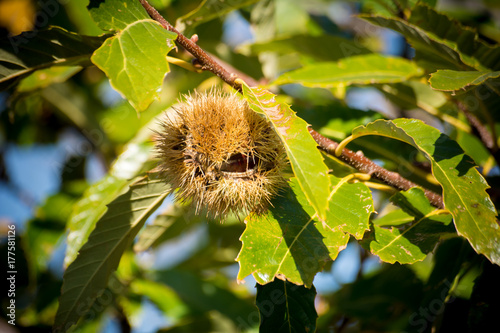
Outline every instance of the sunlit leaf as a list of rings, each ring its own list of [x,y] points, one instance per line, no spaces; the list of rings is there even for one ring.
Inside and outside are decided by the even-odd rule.
[[[59,305],[54,324],[55,332],[64,331],[73,326],[92,304],[92,303],[106,287],[110,276],[116,269],[123,253],[142,227],[149,216],[158,208],[169,192],[167,187],[162,180],[143,180],[130,186],[129,191],[115,199],[108,207],[106,214],[101,218],[77,257],[69,266],[65,272]]]
[[[291,188],[285,193],[273,201],[273,206],[267,214],[261,216],[251,215],[245,220],[246,228],[241,237],[242,247],[237,259],[240,265],[238,276],[240,280],[251,273],[259,284],[270,283],[277,275],[295,284],[303,284],[310,287],[313,279],[317,272],[322,270],[327,261],[335,259],[340,251],[345,248],[349,239],[347,232],[353,233],[356,237],[361,238],[368,225],[368,219],[373,210],[373,205],[369,190],[363,184],[350,184],[342,180],[334,179],[335,187],[330,195],[329,209],[324,223],[310,216],[315,216],[314,210],[307,201],[295,178],[290,183]]]
[[[102,46],[94,53],[90,60],[106,73],[110,80],[111,85],[117,90],[139,111],[145,110],[158,96],[165,76],[169,71],[169,66],[165,56],[174,46],[173,41],[177,35],[164,29],[160,24],[155,21],[147,19],[130,24],[113,37],[106,40]]]
[[[92,18],[100,28],[106,31],[119,31],[125,29],[128,25],[138,21],[150,18],[146,11],[142,6],[139,1],[129,0],[90,0],[87,8]]]
[[[279,85],[294,83],[299,83],[305,86],[310,87],[333,88],[356,84],[392,83],[403,82],[412,77],[422,75],[423,71],[414,63],[405,59],[393,57],[387,57],[377,54],[367,54],[342,59],[337,62],[323,62],[306,65],[302,68],[285,73],[276,79],[273,83]]]
[[[116,35],[106,40],[100,48],[94,52],[91,59],[93,63],[106,73],[110,80],[111,85],[125,97],[134,107],[138,111],[143,111],[150,105],[153,100],[158,98],[165,75],[170,71],[166,56],[171,49],[175,46],[173,41],[178,35],[165,29],[157,22],[150,18],[138,1],[126,0],[97,0],[90,3],[88,8],[93,18],[102,29],[117,31]]]
[[[200,222],[204,216],[189,214],[188,211],[189,206],[184,206],[178,203],[172,203],[168,208],[156,217],[154,221],[146,226],[139,236],[137,241],[134,245],[134,250],[139,252],[147,250],[151,247],[155,247],[165,241],[178,236],[196,223]]]
[[[414,221],[414,217],[403,210],[401,209],[396,209],[386,214],[381,217],[374,220],[373,219],[373,224],[380,227],[385,226],[396,226],[408,223]]]
[[[324,163],[321,154],[316,148],[316,143],[307,130],[307,123],[296,115],[289,105],[275,101],[275,95],[268,91],[260,88],[253,88],[243,85],[243,96],[248,101],[251,108],[256,112],[264,114],[270,121],[283,142],[294,173],[297,178],[299,183],[307,198],[318,214],[320,218],[324,218],[326,214],[328,195],[330,188],[330,181],[328,177],[328,169]]]
[[[350,234],[357,239],[362,239],[364,234],[369,228],[368,220],[370,216],[374,211],[373,203],[371,193],[368,187],[361,183],[347,183],[346,178],[340,179],[332,177],[332,191],[329,197],[329,210],[328,208],[326,223],[334,226],[338,225],[342,231]]]
[[[489,186],[476,168],[472,159],[465,154],[458,144],[434,128],[417,119],[398,119],[391,121],[379,120],[365,126],[359,127],[353,130],[353,137],[359,137],[367,135],[380,135],[396,139],[410,144],[425,154],[432,166],[433,174],[443,189],[443,199],[445,208],[449,210],[453,216],[455,225],[458,233],[468,239],[474,249],[479,253],[483,254],[494,263],[500,263],[500,227],[496,219],[496,211],[486,190]]]
[[[476,136],[472,133],[467,132],[463,131],[457,131],[455,140],[469,156],[471,156],[478,165],[482,166],[490,160],[492,159],[491,152],[486,148],[481,140]]]
[[[46,270],[52,254],[56,247],[59,239],[64,235],[64,227],[67,219],[71,211],[71,207],[75,202],[75,198],[65,193],[58,193],[58,194],[48,197],[43,205],[39,207],[35,213],[36,217],[26,223],[25,230],[23,235],[25,245],[31,258],[30,262],[32,271],[42,271]]]
[[[431,87],[438,90],[447,91],[465,90],[471,86],[476,86],[486,82],[498,85],[500,75],[500,71],[492,72],[468,71],[439,70],[438,70],[437,72],[431,74],[429,81]]]
[[[277,280],[265,285],[257,285],[257,289],[256,304],[259,309],[261,321],[259,331],[264,332],[314,332],[316,328],[316,324],[317,314],[314,303],[316,292],[314,285],[310,288],[293,284],[287,281]]]
[[[370,242],[370,248],[373,254],[378,255],[383,261],[391,263],[398,262],[404,264],[410,264],[425,259],[428,253],[434,249],[442,234],[449,232],[454,232],[453,228],[448,227],[452,220],[451,215],[438,215],[433,213],[436,209],[431,205],[421,189],[417,188],[413,188],[407,191],[395,194],[390,200],[401,208],[407,215],[412,217],[410,221],[405,221],[404,224],[396,220],[391,228],[387,228],[390,224],[386,217],[383,227],[379,224],[374,225],[374,232],[373,236],[374,240]]]
[[[114,199],[131,183],[133,178],[144,168],[145,162],[152,156],[152,149],[150,143],[139,140],[136,142],[132,142],[124,148],[123,153],[116,159],[109,172],[104,178],[89,187],[85,192],[83,196],[75,205],[72,213],[68,221],[68,227],[69,233],[67,238],[68,242],[65,259],[65,266],[69,265],[76,257],[81,247],[87,240],[96,223],[106,210],[106,205]],[[141,134],[137,136],[140,138]]]
[[[433,7],[437,4],[437,0],[399,0],[397,3],[392,0],[366,0],[362,3],[364,8],[368,9],[369,12],[374,13],[386,15],[396,16],[401,15],[400,13],[403,8],[410,8],[414,6],[419,1]]]

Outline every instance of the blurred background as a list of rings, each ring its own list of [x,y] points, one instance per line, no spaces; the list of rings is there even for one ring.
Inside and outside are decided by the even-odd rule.
[[[140,115],[111,87],[105,75],[97,67],[60,67],[35,73],[15,88],[6,86],[0,94],[0,235],[5,236],[8,225],[15,225],[18,239],[16,257],[18,268],[17,327],[7,326],[1,318],[0,330],[7,332],[25,331],[50,332],[62,281],[68,221],[73,213],[74,205],[91,185],[104,181],[117,156],[127,152],[130,156],[120,168],[137,168],[134,158],[151,149],[151,143],[144,139],[138,149],[133,143],[139,138],[150,135],[147,129],[155,127],[155,118],[174,103],[180,95],[196,88],[205,89],[220,82],[209,73],[196,74],[174,66],[166,77],[160,100]],[[252,306],[255,281],[250,276],[243,285],[235,283],[239,265],[234,261],[239,251],[239,238],[245,225],[236,219],[220,224],[206,221],[181,206],[174,206],[171,200],[167,200],[149,222],[162,215],[179,226],[160,241],[136,253],[126,252],[116,276],[127,292],[112,290],[113,299],[79,330],[83,331],[118,332],[129,330],[142,333],[177,327],[197,327],[202,331],[235,331],[239,329],[255,330],[259,319],[251,316],[257,310]],[[151,0],[152,4],[171,22],[185,29],[186,35],[198,34],[200,46],[253,78],[266,82],[321,55],[321,50],[297,53],[291,48],[286,52],[274,52],[266,42],[282,38],[325,35],[341,36],[359,43],[359,49],[410,58],[414,52],[401,36],[392,31],[372,26],[356,17],[358,13],[383,10],[383,1],[262,0],[232,11],[232,1],[205,1],[206,8],[225,12],[193,27],[188,20],[178,20],[196,9],[201,1]],[[26,31],[38,31],[53,25],[81,34],[96,36],[104,34],[91,19],[86,9],[87,1],[45,0],[0,0],[0,36],[8,38]],[[342,106],[329,91],[287,85],[282,90],[292,101],[298,114],[312,124],[321,122],[312,111],[339,104],[339,112],[357,111],[364,122],[374,119],[380,114],[388,118],[399,117],[402,111],[375,88],[349,88]],[[369,277],[384,268],[377,258],[370,256],[355,242],[351,242],[334,263],[316,277],[314,283],[318,292],[317,309],[321,315],[337,306],[326,299],[362,276]],[[476,26],[484,39],[500,42],[500,7],[495,0],[482,1],[438,0],[437,8],[467,24]],[[425,276],[430,271],[431,255],[427,260],[413,266],[415,276]],[[459,295],[470,292],[466,279],[456,291]],[[351,129],[343,127],[340,133],[331,133],[339,139],[344,138]],[[412,116],[425,118],[425,114],[412,110]],[[180,49],[176,56],[189,59]],[[142,168],[146,170],[155,166],[153,161]],[[433,122],[434,127],[446,130],[440,123]],[[0,245],[7,246],[3,236]]]

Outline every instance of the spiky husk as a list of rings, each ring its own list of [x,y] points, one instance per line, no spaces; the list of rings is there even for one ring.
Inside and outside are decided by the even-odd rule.
[[[286,164],[286,155],[279,137],[264,117],[251,110],[246,102],[234,94],[227,94],[213,90],[206,93],[196,93],[192,96],[184,96],[185,101],[178,104],[171,113],[165,115],[162,121],[162,131],[158,133],[156,141],[157,156],[160,160],[160,171],[165,180],[175,188],[179,188],[176,198],[193,201],[197,210],[206,209],[208,214],[214,217],[223,217],[231,212],[236,214],[253,212],[260,213],[265,211],[270,201],[286,183],[282,175],[282,171]]]

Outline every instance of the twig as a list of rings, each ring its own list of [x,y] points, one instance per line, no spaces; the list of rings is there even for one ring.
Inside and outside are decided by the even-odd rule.
[[[235,82],[238,76],[230,73],[195,43],[178,31],[168,22],[145,0],[139,0],[142,5],[153,19],[159,22],[164,28],[177,34],[178,36],[176,40],[180,45],[195,57],[202,66],[202,68],[210,71],[215,74],[228,84],[240,92],[242,86]],[[360,171],[369,174],[382,181],[399,189],[406,190],[419,185],[406,179],[397,173],[389,171],[379,166],[369,159],[348,149],[342,149],[341,159]],[[321,149],[335,156],[334,152],[339,144],[323,136],[309,127],[309,131]],[[424,189],[425,195],[433,205],[439,208],[443,208],[443,201],[441,196],[429,190]]]
[[[410,188],[417,187],[417,184],[410,181],[395,172],[390,171],[376,164],[372,161],[361,154],[358,154],[346,148],[343,148],[340,158],[348,164],[360,171],[371,175],[376,178],[401,190],[409,190]],[[323,136],[310,127],[309,128],[309,132],[318,144],[321,149],[334,156],[335,156],[335,150],[338,146],[338,143]],[[441,196],[429,190],[423,189],[426,196],[433,205],[439,208],[443,208],[443,201]]]
[[[487,128],[477,117],[468,110],[464,103],[457,101],[456,103],[460,111],[464,114],[468,121],[470,125],[474,128],[476,136],[480,139],[483,144],[490,152],[494,158],[498,165],[500,165],[500,151],[494,135]]]

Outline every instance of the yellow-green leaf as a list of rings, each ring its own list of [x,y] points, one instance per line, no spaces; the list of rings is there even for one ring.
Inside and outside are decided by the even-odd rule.
[[[277,102],[273,93],[261,88],[253,88],[243,85],[243,96],[248,102],[251,108],[256,112],[264,114],[270,121],[283,142],[294,173],[297,178],[301,188],[304,192],[306,197],[313,207],[321,219],[325,219],[328,202],[328,196],[330,189],[330,180],[328,177],[328,169],[324,162],[321,154],[317,148],[317,144],[308,132],[307,123],[302,119],[296,116],[295,112],[285,103]]]
[[[448,91],[464,90],[471,86],[476,86],[488,82],[498,84],[498,79],[500,76],[500,71],[491,72],[487,71],[465,71],[443,70],[439,70],[436,72],[431,74],[429,81],[431,87],[437,90]]]
[[[489,187],[482,175],[478,172],[472,159],[466,155],[457,143],[434,128],[417,119],[398,119],[391,121],[379,120],[364,126],[353,129],[353,137],[356,138],[367,135],[380,135],[406,142],[421,151],[431,163],[433,175],[443,188],[443,199],[445,208],[451,211],[458,234],[464,236],[478,253],[483,254],[493,263],[500,264],[500,226],[496,218],[497,212],[486,190]]]
[[[370,191],[365,185],[358,183],[352,184],[332,176],[332,182],[336,185],[329,196],[329,210],[325,221],[319,221],[313,209],[300,189],[296,178],[291,180],[289,189],[282,195],[273,200],[273,206],[266,215],[251,215],[245,220],[246,228],[241,237],[242,247],[237,259],[241,266],[237,277],[241,280],[251,273],[259,284],[270,283],[277,275],[296,284],[303,284],[310,287],[316,273],[322,270],[326,262],[335,259],[341,250],[345,248],[349,239],[348,233],[355,235],[358,239],[362,238],[364,232],[368,227],[369,217],[373,211],[373,204]]]
[[[337,62],[323,62],[307,65],[302,68],[285,73],[276,79],[273,83],[279,85],[294,83],[299,83],[308,87],[335,88],[355,84],[366,84],[403,82],[412,77],[422,75],[423,71],[413,62],[402,58],[392,57],[387,57],[377,54],[367,54],[342,59]]]
[[[165,75],[170,71],[166,56],[174,46],[173,41],[177,35],[164,29],[159,23],[150,19],[144,19],[128,25],[114,36],[106,40],[100,48],[96,50],[91,58],[93,63],[106,73],[110,80],[111,85],[127,99],[137,111],[143,111],[158,97]]]

